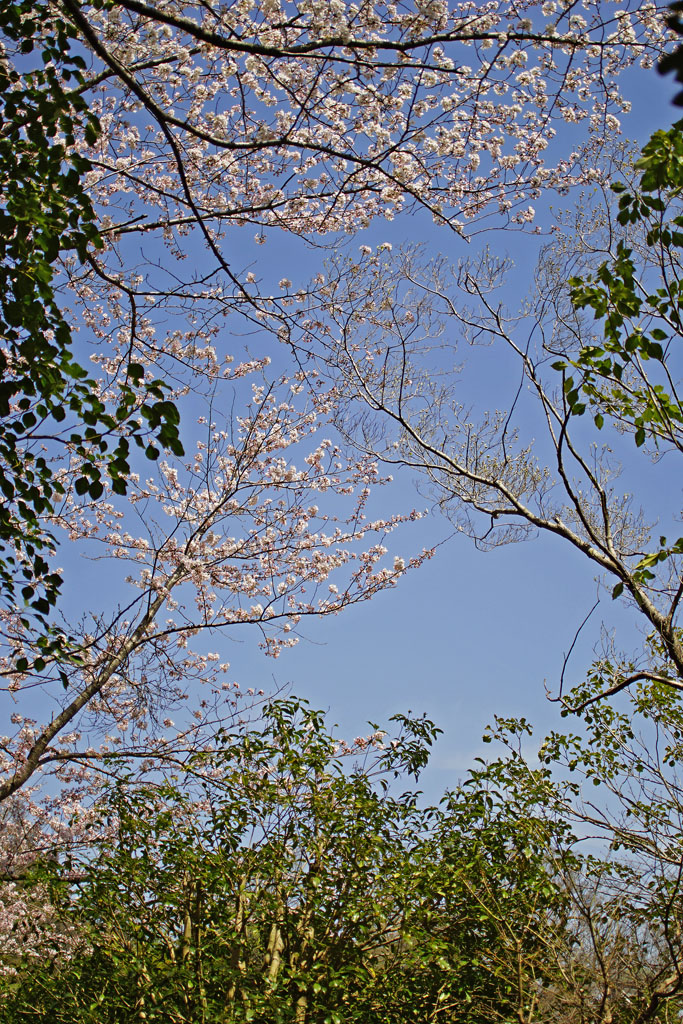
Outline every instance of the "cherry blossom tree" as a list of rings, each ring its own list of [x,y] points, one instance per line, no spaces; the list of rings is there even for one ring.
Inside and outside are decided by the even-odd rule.
[[[0,743],[2,828],[2,865],[15,894],[6,905],[12,921],[25,914],[20,875],[50,849],[89,842],[92,806],[104,776],[116,775],[124,762],[146,775],[162,765],[181,767],[251,703],[228,680],[223,638],[252,629],[272,657],[296,641],[301,621],[339,612],[392,586],[428,554],[410,549],[389,555],[387,535],[419,511],[376,511],[371,487],[385,482],[375,453],[348,453],[339,430],[347,380],[328,379],[305,360],[308,310],[335,303],[330,275],[321,268],[312,285],[296,279],[295,241],[333,247],[374,222],[420,212],[459,240],[490,226],[534,230],[537,198],[604,179],[603,149],[628,106],[619,93],[618,74],[636,65],[649,66],[662,54],[662,4],[556,0],[388,4],[262,0],[215,3],[56,0],[51,4],[12,4],[20,22],[2,37],[2,77],[18,95],[37,100],[36,131],[14,122],[16,145],[56,132],[78,174],[86,228],[81,245],[69,244],[80,223],[55,220],[57,236],[47,252],[50,309],[68,328],[68,339],[48,324],[46,338],[66,365],[89,366],[86,397],[80,371],[59,381],[48,402],[31,375],[30,358],[8,347],[3,360],[14,372],[3,436],[10,439],[15,480],[29,467],[28,488],[5,495],[13,532],[1,632],[5,734]],[[46,69],[29,80],[22,25],[34,6],[43,13],[30,30]],[[102,577],[96,593],[79,593],[79,558],[96,559]],[[43,590],[51,595],[49,628],[30,612]],[[257,246],[281,243],[286,259],[254,260]],[[10,210],[11,174],[0,181],[2,210]],[[58,82],[62,121],[43,90]],[[407,331],[411,312],[397,304],[392,314]],[[50,929],[51,911],[44,906],[38,934]],[[21,521],[30,524],[32,549],[20,538]],[[67,61],[51,33],[72,47]],[[45,563],[29,563],[35,550],[47,552]],[[63,574],[63,604],[52,610]]]
[[[91,110],[99,116],[102,132],[88,154],[96,168],[90,187],[102,210],[109,210],[108,232],[115,238],[160,231],[171,241],[182,230],[197,224],[213,257],[215,273],[226,272],[242,302],[249,302],[237,270],[221,253],[221,241],[228,228],[254,223],[263,231],[276,226],[301,235],[356,231],[377,215],[390,217],[417,206],[460,233],[489,214],[507,221],[531,219],[527,204],[545,189],[561,190],[595,175],[595,153],[628,106],[617,89],[618,74],[635,63],[649,67],[661,50],[663,22],[654,3],[620,5],[586,2],[581,15],[565,2],[379,4],[243,2],[220,6],[151,4],[130,0],[90,6],[67,0],[60,6],[90,52],[93,63],[87,88]],[[547,154],[561,124],[585,126],[584,138],[568,130],[569,147],[555,159]]]
[[[635,65],[650,67],[661,52],[665,32],[660,5],[584,3],[579,14],[571,2],[529,2],[380,4],[239,2],[221,6],[118,2],[89,5],[67,0],[59,6],[87,52],[91,66],[79,91],[101,128],[95,141],[81,140],[92,170],[86,179],[106,245],[83,266],[66,263],[74,301],[103,352],[113,342],[109,371],[163,364],[162,356],[182,359],[214,345],[223,324],[242,320],[276,329],[285,341],[296,326],[305,279],[268,271],[248,253],[252,237],[259,245],[288,235],[333,246],[377,220],[420,212],[461,238],[489,227],[532,227],[535,201],[544,193],[560,193],[600,176],[600,154],[610,143],[629,104],[619,95],[619,74]]]
[[[73,495],[58,518],[73,542],[85,541],[98,558],[122,570],[125,596],[112,613],[96,610],[83,621],[78,665],[68,667],[65,684],[57,678],[65,666],[42,659],[18,615],[5,614],[7,699],[19,708],[25,698],[35,705],[37,689],[46,692],[53,708],[44,726],[17,710],[11,715],[17,731],[3,742],[5,779],[0,793],[5,799],[46,767],[72,780],[75,766],[110,760],[120,749],[146,757],[195,746],[202,728],[217,727],[227,668],[219,654],[193,649],[193,637],[256,625],[265,651],[273,657],[296,641],[296,627],[302,617],[334,613],[391,585],[406,571],[404,561],[388,562],[383,539],[405,516],[368,522],[365,513],[371,484],[379,481],[376,462],[361,457],[349,462],[329,439],[317,437],[328,399],[324,394],[297,404],[298,383],[279,380],[278,385],[255,385],[244,415],[226,424],[206,423],[206,440],[198,441],[193,461],[184,466],[161,462],[155,477],[133,481],[128,500],[141,519],[137,533],[129,532],[128,510],[121,511],[113,500],[83,503]],[[185,722],[169,748],[172,708],[183,704],[195,681],[206,688],[192,725]],[[295,464],[293,448],[302,460]]]
[[[274,328],[280,341],[296,338],[308,292],[285,275],[271,288],[266,270],[249,269],[249,256],[234,256],[238,227],[256,226],[258,243],[277,231],[332,244],[376,219],[419,209],[459,235],[490,224],[529,226],[536,196],[600,177],[599,151],[627,105],[618,92],[618,74],[635,63],[650,65],[661,51],[662,25],[656,4],[585,4],[581,15],[566,3],[380,5],[241,3],[220,6],[62,1],[54,9],[81,58],[75,80],[48,54],[68,96],[90,112],[71,126],[102,248],[63,255],[54,286],[71,325],[76,356],[94,364],[99,407],[116,412],[123,383],[131,400],[108,428],[125,467],[126,495],[100,472],[101,455],[81,445],[68,400],[58,413],[29,394],[21,408],[27,419],[16,451],[50,466],[56,487],[39,520],[68,539],[69,561],[78,550],[102,560],[111,601],[85,599],[80,629],[64,622],[70,656],[55,654],[19,607],[2,611],[7,699],[16,729],[3,742],[6,799],[47,769],[66,780],[124,748],[144,758],[199,743],[200,725],[220,717],[221,655],[204,650],[199,636],[256,625],[268,654],[291,643],[299,617],[335,612],[396,582],[410,559],[385,560],[383,538],[402,517],[365,518],[369,485],[380,480],[375,458],[343,455],[335,431],[324,426],[340,403],[340,390],[286,359],[288,349],[266,339]],[[140,383],[162,386],[157,420],[183,424],[183,442],[163,437],[164,461],[152,434],[137,434],[140,452],[125,439],[131,417],[153,426]],[[171,740],[164,723],[188,694],[192,677],[206,681],[203,704]],[[3,60],[21,73],[20,41],[6,38]],[[313,292],[325,296],[328,285],[319,274]],[[567,149],[555,139],[559,124],[567,135]],[[50,708],[34,712],[40,691]]]
[[[14,448],[19,465],[37,459],[52,475],[36,528],[63,538],[55,556],[67,562],[68,618],[51,620],[67,641],[49,641],[16,601],[2,610],[4,694],[11,724],[2,742],[3,801],[51,776],[77,809],[100,773],[111,773],[124,752],[145,770],[160,759],[183,761],[234,711],[219,636],[254,627],[267,654],[275,655],[295,641],[301,618],[333,614],[392,585],[425,554],[388,557],[385,535],[417,511],[375,515],[369,488],[383,480],[374,455],[345,453],[334,420],[344,389],[303,365],[299,342],[302,316],[312,303],[328,302],[330,284],[321,271],[311,287],[252,259],[249,247],[284,235],[330,245],[380,219],[419,210],[460,238],[488,226],[532,228],[537,197],[601,178],[600,150],[627,107],[618,90],[618,73],[636,64],[650,66],[661,52],[662,24],[657,4],[586,2],[580,14],[567,2],[377,4],[244,2],[222,5],[61,0],[52,6],[80,59],[75,79],[51,48],[47,59],[72,109],[89,113],[69,126],[99,246],[60,249],[51,286],[70,329],[75,358],[93,366],[91,432],[74,397],[78,384],[66,385],[63,405],[44,404],[39,393],[14,397],[24,425]],[[76,556],[100,559],[102,591],[76,600]],[[4,39],[3,63],[22,79],[21,41]],[[114,474],[101,471],[114,449]],[[150,410],[146,387],[160,389]]]

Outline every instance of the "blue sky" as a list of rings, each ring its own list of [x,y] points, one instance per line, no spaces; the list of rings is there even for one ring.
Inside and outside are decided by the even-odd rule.
[[[594,567],[559,541],[545,537],[481,554],[465,536],[454,536],[447,522],[437,514],[392,536],[392,552],[408,555],[424,546],[440,544],[433,559],[401,582],[396,589],[339,616],[305,624],[300,644],[273,663],[257,653],[255,639],[244,634],[224,642],[222,650],[231,663],[231,676],[243,686],[266,689],[287,685],[318,707],[327,708],[346,739],[363,732],[367,720],[383,725],[395,712],[425,712],[445,731],[422,783],[432,796],[464,775],[475,757],[491,751],[481,743],[482,732],[495,715],[525,715],[541,730],[556,727],[560,721],[557,706],[544,699],[544,684],[556,691],[564,655],[598,591]],[[624,135],[641,145],[656,128],[669,126],[679,115],[670,102],[674,84],[650,71],[632,73],[624,84],[634,109],[623,121]],[[636,649],[639,642],[635,617],[602,590],[602,603],[576,645],[567,679],[578,682],[590,662],[602,621]],[[425,240],[429,247],[453,246],[453,237],[428,225],[400,220],[373,228],[374,241]],[[535,263],[536,241],[525,235],[492,236],[529,272]],[[415,492],[411,473],[399,478],[394,500],[396,511],[426,504]],[[651,470],[650,493],[680,494],[680,484],[668,477],[665,463]],[[268,250],[268,257],[277,262],[278,250]],[[257,253],[263,260],[272,241]]]
[[[559,724],[558,708],[544,699],[544,684],[556,691],[564,655],[598,591],[593,566],[560,542],[546,537],[481,554],[441,516],[431,515],[418,524],[401,529],[391,536],[391,553],[409,556],[424,547],[438,546],[434,557],[392,590],[337,617],[304,623],[301,643],[275,662],[262,657],[255,629],[220,641],[221,656],[232,663],[230,677],[246,688],[271,690],[288,684],[295,693],[328,710],[347,740],[364,732],[367,720],[383,726],[392,714],[409,710],[424,712],[445,731],[422,783],[432,796],[464,775],[475,757],[491,751],[481,744],[482,732],[495,715],[525,715],[542,730]],[[633,71],[623,84],[634,110],[623,122],[624,135],[642,144],[657,127],[668,127],[679,114],[670,103],[674,84],[651,71]],[[630,612],[602,593],[603,602],[576,645],[568,680],[578,681],[589,663],[601,620],[638,644]],[[376,225],[370,234],[373,242],[424,241],[434,255],[442,248],[455,259],[465,248],[454,236],[419,220],[399,218],[391,224]],[[520,266],[507,298],[513,306],[529,283],[540,241],[525,235],[500,232],[485,239],[510,254]],[[286,255],[272,236],[265,247],[252,245],[251,233],[236,236],[235,264],[257,256],[265,274],[280,272]],[[417,494],[411,473],[398,474],[392,500],[395,512],[429,504]],[[665,463],[653,470],[647,484],[651,494],[665,493],[672,498],[681,491],[677,481],[667,478]],[[85,563],[78,572],[78,595],[97,593],[100,563]],[[320,254],[309,250],[304,262],[315,269]],[[349,244],[354,247],[367,239],[355,238]]]

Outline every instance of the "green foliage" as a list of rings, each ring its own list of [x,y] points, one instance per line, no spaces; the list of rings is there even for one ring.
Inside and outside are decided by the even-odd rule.
[[[678,394],[665,370],[672,343],[682,334],[683,284],[678,274],[679,252],[683,246],[683,215],[677,212],[683,179],[683,121],[668,130],[654,133],[636,166],[642,172],[639,192],[633,193],[619,182],[611,187],[619,198],[617,219],[620,225],[643,231],[651,262],[624,240],[618,243],[615,257],[602,263],[592,278],[571,278],[572,300],[577,309],[591,308],[603,327],[603,343],[582,346],[574,359],[555,364],[565,375],[564,388],[566,403],[572,415],[583,415],[587,405],[594,409],[596,425],[601,429],[608,415],[632,432],[637,447],[648,439],[657,446],[667,441],[679,446],[683,411]],[[652,362],[663,367],[662,381],[651,380],[646,364]],[[576,380],[568,375],[570,367],[579,372]],[[651,265],[660,270],[654,282]]]
[[[77,30],[45,0],[25,0],[0,5],[0,35],[13,58],[0,62],[0,334],[0,489],[4,499],[0,509],[0,590],[4,604],[13,609],[20,599],[44,632],[44,655],[55,655],[63,646],[65,638],[49,629],[47,618],[59,595],[62,579],[49,565],[57,543],[45,523],[63,498],[65,486],[52,461],[64,467],[63,452],[80,466],[74,484],[76,493],[97,500],[103,493],[106,476],[114,492],[125,495],[130,467],[130,438],[152,459],[159,454],[148,438],[155,435],[161,446],[181,455],[177,408],[167,398],[164,382],[146,378],[142,365],[128,363],[113,408],[100,397],[100,386],[74,358],[69,317],[56,289],[55,268],[62,255],[72,251],[83,264],[103,243],[83,179],[92,164],[78,150],[79,135],[92,145],[97,141],[101,127],[83,97],[85,62],[72,46]]]
[[[524,999],[543,974],[541,933],[557,924],[564,899],[548,870],[554,824],[537,813],[538,799],[506,800],[504,768],[495,776],[482,769],[438,808],[420,807],[419,792],[393,793],[395,779],[418,774],[437,730],[426,719],[401,719],[402,733],[379,749],[377,733],[354,766],[339,754],[320,714],[293,700],[270,703],[262,723],[218,736],[214,751],[193,758],[178,777],[136,787],[123,778],[105,795],[100,808],[108,838],[94,857],[47,874],[64,917],[77,923],[83,941],[70,960],[32,966],[28,957],[19,985],[0,1007],[0,1021],[47,1019],[82,1024],[145,1021],[323,1024],[399,1024],[512,1019],[519,1004],[518,970],[528,976]]]
[[[683,755],[683,710],[679,694],[655,683],[628,694],[628,709],[598,699],[584,714],[584,735],[550,733],[531,762],[524,754],[532,733],[526,720],[498,720],[487,738],[504,747],[501,757],[479,765],[436,807],[422,807],[418,791],[394,792],[396,780],[420,772],[437,731],[427,719],[399,718],[401,733],[391,742],[381,732],[356,745],[353,764],[327,731],[323,716],[295,699],[270,702],[261,721],[220,733],[213,749],[190,758],[174,775],[141,783],[122,776],[101,796],[98,846],[88,854],[36,865],[26,884],[26,906],[47,895],[70,947],[41,938],[42,956],[14,957],[0,994],[0,1022],[102,1024],[149,1022],[220,1024],[482,1024],[601,1024],[674,1021],[682,1008],[681,786],[676,771]],[[604,690],[601,664],[573,700]]]
[[[562,373],[565,406],[569,417],[580,417],[589,409],[599,430],[609,422],[632,436],[637,447],[648,445],[660,452],[669,449],[683,451],[683,405],[673,373],[678,353],[676,347],[683,336],[683,280],[680,275],[683,226],[680,198],[683,187],[683,121],[668,130],[656,131],[643,150],[635,168],[642,172],[638,191],[631,191],[620,182],[611,187],[618,199],[617,219],[627,236],[618,242],[614,257],[602,263],[593,276],[570,278],[571,298],[576,310],[591,309],[602,327],[602,339],[581,346],[573,357],[557,361],[553,367]],[[653,566],[683,552],[683,537],[670,544],[662,536],[657,550],[646,554],[633,569],[633,580],[643,585],[654,579]],[[615,598],[623,592],[624,583],[619,581],[612,592]]]

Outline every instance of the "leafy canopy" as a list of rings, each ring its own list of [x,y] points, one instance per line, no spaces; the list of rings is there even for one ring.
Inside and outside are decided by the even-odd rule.
[[[161,380],[146,378],[142,365],[129,360],[123,368],[113,403],[102,396],[99,385],[75,358],[68,305],[60,289],[59,263],[71,251],[83,265],[103,243],[84,178],[92,165],[75,144],[79,132],[91,146],[99,137],[100,125],[83,96],[85,61],[73,48],[78,31],[45,0],[23,0],[0,7],[0,33],[10,57],[0,63],[0,334],[0,487],[4,500],[0,508],[0,592],[4,604],[12,610],[21,596],[26,607],[24,615],[35,616],[45,631],[42,647],[46,655],[64,648],[64,636],[48,628],[47,618],[58,597],[63,578],[50,565],[56,542],[46,523],[65,494],[64,485],[51,457],[58,454],[57,467],[65,466],[63,453],[83,460],[75,492],[97,500],[104,492],[103,473],[109,476],[114,493],[126,494],[131,438],[154,460],[160,452],[153,442],[181,456],[178,410],[165,396],[166,386]]]

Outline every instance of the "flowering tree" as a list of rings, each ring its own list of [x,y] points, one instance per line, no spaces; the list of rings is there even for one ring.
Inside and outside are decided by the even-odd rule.
[[[561,189],[595,175],[595,151],[604,132],[618,127],[617,115],[627,107],[615,87],[618,73],[635,62],[650,66],[661,47],[662,24],[656,4],[621,5],[585,3],[581,15],[569,3],[444,3],[407,5],[303,3],[287,8],[275,2],[182,6],[126,0],[91,6],[68,0],[61,7],[92,55],[91,109],[99,115],[103,134],[88,153],[98,169],[90,186],[102,207],[110,207],[108,232],[120,239],[127,233],[164,231],[169,240],[182,228],[196,223],[213,257],[215,273],[229,269],[219,246],[225,230],[248,223],[306,234],[356,231],[378,214],[390,217],[410,206],[424,206],[435,219],[460,231],[489,212],[525,222],[532,217],[526,204],[544,189]],[[554,163],[545,154],[560,125],[585,122],[589,132]],[[235,268],[227,274],[242,301],[249,301]]]
[[[534,222],[533,202],[545,192],[566,193],[569,187],[599,178],[599,156],[628,107],[618,90],[618,74],[636,63],[648,68],[662,49],[663,25],[657,5],[586,3],[579,15],[568,2],[470,3],[385,4],[304,3],[288,8],[274,2],[184,6],[131,2],[85,5],[69,0],[60,7],[90,56],[91,67],[81,90],[102,129],[94,143],[81,145],[93,168],[86,182],[99,214],[104,251],[91,254],[87,272],[68,265],[75,299],[99,343],[115,342],[109,369],[163,364],[162,355],[179,359],[213,344],[222,324],[239,318],[276,328],[281,339],[290,338],[304,286],[287,275],[270,277],[241,252],[238,228],[256,227],[255,242],[265,244],[273,230],[337,246],[340,237],[368,227],[374,219],[419,212],[465,238],[483,226],[528,227]],[[186,257],[201,253],[200,269],[187,273]]]
[[[48,768],[77,783],[80,772],[125,747],[144,758],[197,745],[199,722],[211,723],[223,682],[220,657],[204,648],[197,635],[256,625],[272,655],[290,642],[299,617],[337,611],[396,582],[406,561],[384,562],[383,535],[401,519],[391,515],[367,522],[368,485],[380,479],[373,457],[343,457],[333,431],[320,433],[341,399],[336,382],[328,387],[306,367],[285,365],[285,349],[265,339],[263,328],[274,328],[281,340],[295,340],[307,292],[283,275],[277,288],[234,253],[238,226],[255,225],[260,243],[275,229],[312,239],[355,231],[380,218],[419,208],[460,235],[483,223],[529,225],[535,196],[596,178],[602,141],[626,105],[618,94],[617,75],[635,62],[650,65],[662,46],[657,5],[586,3],[582,15],[565,2],[386,5],[236,3],[224,6],[62,1],[36,19],[21,3],[3,44],[11,88],[23,97],[58,81],[82,181],[101,248],[55,243],[60,272],[49,281],[70,328],[74,357],[95,367],[84,407],[76,382],[59,384],[65,402],[44,402],[39,389],[17,384],[10,415],[22,418],[12,442],[15,462],[46,470],[26,497],[10,497],[10,514],[28,512],[38,537],[62,529],[71,562],[76,551],[102,559],[111,600],[84,600],[82,626],[54,623],[50,641],[14,600],[2,612],[6,691],[16,731],[3,741],[3,800]],[[23,65],[24,39],[47,37],[54,23],[73,47],[73,60],[48,47],[43,78]],[[211,695],[171,739],[170,709],[185,699],[192,677],[203,679]],[[36,592],[21,545],[14,566],[29,606]],[[558,125],[586,127],[549,161]],[[37,114],[46,136],[66,127],[43,102]],[[256,354],[235,335],[261,331]],[[38,690],[49,703],[42,725],[34,712]],[[48,584],[54,566],[40,570]],[[314,290],[328,288],[320,274]]]
[[[3,250],[11,311],[3,344],[5,383],[0,449],[4,463],[2,665],[8,724],[0,745],[4,814],[2,865],[14,893],[12,922],[26,914],[20,880],[38,853],[91,840],[89,808],[103,778],[133,763],[142,775],[162,765],[184,765],[243,707],[231,689],[219,638],[252,627],[271,656],[294,642],[302,618],[335,613],[392,585],[424,556],[388,557],[385,535],[417,512],[376,514],[369,488],[383,481],[374,454],[345,454],[334,421],[347,382],[318,375],[303,356],[302,311],[335,301],[322,270],[309,289],[290,270],[253,262],[250,247],[284,235],[330,245],[380,219],[420,210],[459,238],[490,225],[533,229],[537,197],[601,178],[600,152],[627,106],[617,90],[620,71],[658,58],[663,40],[659,4],[586,0],[580,14],[568,0],[389,4],[326,2],[143,3],[136,0],[21,2],[3,13],[2,80],[6,85],[0,140],[0,203],[11,244]],[[103,571],[97,593],[78,594],[79,557],[96,558]],[[32,203],[19,208],[12,190],[21,175],[31,184]],[[27,252],[37,273],[21,276]],[[54,611],[64,577],[65,603]]]
[[[29,566],[31,552],[19,544],[5,593],[12,598],[2,612],[6,693],[14,732],[3,739],[1,800],[52,772],[69,787],[76,808],[92,783],[93,773],[114,770],[119,755],[136,756],[142,768],[159,758],[184,759],[234,710],[225,702],[225,662],[199,636],[255,626],[267,652],[275,655],[294,638],[301,616],[335,613],[392,585],[405,571],[405,560],[385,561],[384,535],[404,518],[395,514],[367,522],[368,486],[380,480],[375,458],[343,456],[333,431],[324,428],[341,397],[336,381],[328,388],[309,368],[284,368],[282,351],[259,340],[256,357],[234,333],[274,326],[281,339],[294,339],[306,293],[282,276],[277,289],[229,257],[234,227],[256,225],[259,243],[281,228],[294,235],[333,237],[419,207],[461,235],[491,216],[493,223],[528,225],[534,219],[530,204],[542,191],[594,179],[604,130],[622,109],[615,76],[634,62],[651,63],[661,43],[656,5],[634,5],[614,13],[603,4],[586,4],[585,16],[563,4],[302,5],[289,11],[276,4],[182,7],[136,2],[85,5],[66,0],[34,20],[27,5],[17,5],[3,59],[16,95],[34,101],[45,138],[67,129],[85,192],[82,245],[64,233],[63,223],[46,252],[62,276],[49,274],[44,300],[69,325],[68,340],[57,322],[46,326],[70,360],[90,361],[95,369],[86,394],[64,378],[47,401],[43,385],[36,386],[29,353],[14,346],[8,358],[18,368],[9,408],[13,464],[41,470],[27,493],[6,494],[16,540],[22,519],[32,524],[34,549],[61,529],[70,563],[77,551],[103,560],[110,598],[86,596],[80,628],[72,621],[52,624],[49,640],[27,611],[16,606],[10,576],[22,579],[27,609],[58,579],[50,564]],[[54,24],[80,49],[73,62],[46,48],[47,72],[42,77],[23,68],[24,39],[46,37]],[[546,160],[557,126],[586,122],[588,131],[554,162]],[[45,86],[59,82],[61,118],[44,101]],[[12,129],[23,146],[26,128]],[[316,281],[324,302],[328,283]]]
[[[335,613],[393,583],[405,570],[405,562],[386,563],[382,539],[404,516],[369,522],[364,515],[370,484],[378,480],[376,463],[365,458],[347,461],[329,440],[315,438],[323,413],[308,399],[297,409],[296,384],[280,381],[290,400],[276,387],[255,385],[251,401],[235,423],[207,425],[206,441],[198,441],[193,461],[184,467],[160,463],[156,477],[131,483],[129,500],[134,510],[143,507],[142,530],[135,534],[120,526],[121,513],[112,500],[95,504],[67,500],[60,518],[72,541],[85,540],[123,569],[130,594],[109,616],[99,611],[84,621],[78,664],[69,668],[64,686],[54,676],[65,668],[41,658],[18,615],[5,614],[7,694],[15,704],[25,695],[35,702],[36,686],[51,694],[54,709],[44,727],[15,711],[16,734],[5,741],[3,799],[18,790],[39,770],[67,764],[66,775],[72,779],[75,763],[88,765],[123,748],[145,757],[169,751],[170,709],[185,700],[194,678],[207,686],[195,718],[213,729],[221,715],[217,706],[227,668],[216,653],[193,651],[191,640],[203,631],[213,633],[254,623],[260,630],[265,651],[274,656],[295,641],[293,631],[302,616]],[[185,723],[172,744],[195,745],[198,726]],[[300,469],[293,461],[293,448],[301,454]],[[345,500],[350,503],[347,516],[339,514]],[[99,743],[100,722],[107,736]],[[336,512],[327,511],[333,498]]]

